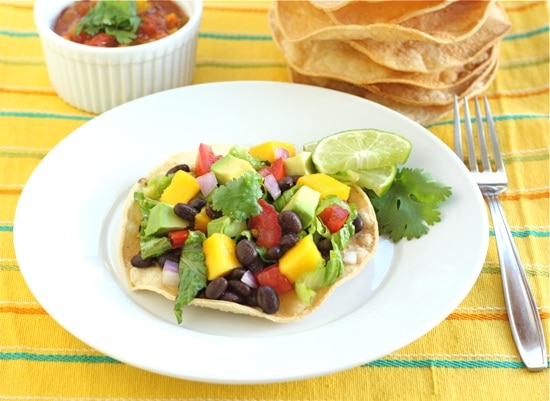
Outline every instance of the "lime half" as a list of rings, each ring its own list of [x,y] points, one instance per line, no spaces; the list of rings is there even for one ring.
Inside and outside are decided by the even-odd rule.
[[[313,151],[312,160],[317,170],[322,173],[331,174],[349,170],[355,171],[366,170],[399,165],[407,161],[412,148],[410,141],[400,135],[375,129],[361,129],[344,131],[325,137],[318,142]]]

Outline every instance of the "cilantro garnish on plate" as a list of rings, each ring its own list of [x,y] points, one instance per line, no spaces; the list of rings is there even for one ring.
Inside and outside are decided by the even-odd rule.
[[[137,7],[135,1],[109,1],[101,0],[84,16],[78,24],[76,30],[77,35],[83,31],[93,36],[101,32],[104,32],[114,37],[121,44],[129,44],[137,37],[136,33],[141,21],[137,14]]]
[[[381,197],[371,194],[370,198],[376,213],[379,226],[379,232],[395,242],[405,238],[409,240],[420,237],[428,232],[430,226],[442,220],[438,206],[452,194],[451,188],[437,181],[430,173],[418,168],[403,168],[398,171],[393,183],[387,193]]]

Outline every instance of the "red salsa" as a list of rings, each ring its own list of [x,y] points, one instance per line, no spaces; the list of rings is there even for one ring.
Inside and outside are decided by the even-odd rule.
[[[77,30],[80,21],[98,4],[98,0],[87,0],[83,1],[77,1],[70,5],[62,11],[54,26],[54,32],[71,41],[87,45],[99,47],[109,47],[132,46],[151,42],[167,36],[175,32],[187,23],[190,17],[172,0],[146,0],[136,1],[136,8],[139,25],[132,38],[126,43],[120,43],[115,35],[108,34],[104,29],[99,29],[98,33],[90,34],[84,29]]]

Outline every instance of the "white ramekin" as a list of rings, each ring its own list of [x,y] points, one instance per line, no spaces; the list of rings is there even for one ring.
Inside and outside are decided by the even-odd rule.
[[[190,84],[192,80],[195,68],[197,42],[203,7],[201,0],[174,1],[185,10],[189,17],[187,24],[171,35],[156,41],[141,45],[117,48],[100,48],[72,42],[56,34],[53,30],[53,26],[61,11],[75,0],[36,0],[34,7],[34,19],[41,40],[50,81],[53,87],[61,98],[75,107],[91,113],[100,113],[126,102],[149,94]]]

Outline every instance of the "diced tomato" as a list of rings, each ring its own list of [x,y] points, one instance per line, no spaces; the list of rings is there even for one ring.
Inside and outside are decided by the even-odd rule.
[[[265,286],[264,285],[272,287],[279,295],[281,295],[294,289],[293,285],[280,271],[278,264],[274,264],[266,268],[255,274],[256,278],[261,286]]]
[[[319,213],[319,217],[321,220],[327,227],[331,233],[334,233],[341,229],[345,222],[349,214],[348,210],[347,210],[339,205],[334,204],[327,207]]]
[[[106,33],[101,32],[93,36],[85,42],[86,45],[100,47],[114,47],[118,46],[118,42],[115,37],[110,35]]]
[[[182,248],[189,235],[189,231],[187,230],[176,230],[168,233],[168,236],[170,240],[172,249],[177,249]]]
[[[211,146],[206,144],[200,143],[198,153],[195,165],[195,174],[197,177],[209,172],[211,167],[214,162],[220,158],[220,156],[215,155]]]
[[[277,181],[281,179],[285,176],[284,164],[284,160],[281,156],[268,166],[263,167],[259,172],[263,177],[265,177],[270,174],[273,174]]]
[[[252,216],[249,220],[249,227],[255,234],[257,246],[269,248],[279,245],[282,234],[282,230],[278,220],[278,215],[273,205],[270,204],[261,198],[258,202],[262,208],[262,212],[255,216]]]

